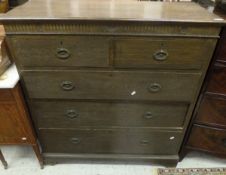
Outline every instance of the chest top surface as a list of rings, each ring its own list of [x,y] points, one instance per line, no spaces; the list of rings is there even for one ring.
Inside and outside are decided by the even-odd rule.
[[[183,2],[179,3],[161,2],[153,2],[130,0],[122,0],[124,1],[116,0],[63,0],[31,0],[26,3],[8,12],[7,14],[1,15],[0,20],[3,21],[10,21],[12,20],[21,21],[34,20],[32,21],[43,20],[87,20],[97,20],[127,21],[131,21],[170,22],[181,22],[204,23],[222,23],[223,19],[209,12],[197,4],[193,3]]]

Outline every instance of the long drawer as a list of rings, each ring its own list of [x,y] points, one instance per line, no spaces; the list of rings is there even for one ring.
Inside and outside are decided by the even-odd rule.
[[[189,101],[193,99],[196,92],[196,87],[198,87],[201,73],[187,73],[165,72],[141,72],[119,71],[48,71],[22,71],[23,80],[25,83],[28,94],[30,98],[64,99],[98,99],[121,100],[125,99],[134,100],[155,100],[178,101]]]
[[[49,129],[49,130],[44,129],[39,131],[39,136],[42,146],[43,152],[46,153],[105,153],[134,154],[143,154],[166,155],[177,154],[179,150],[180,146],[181,137],[181,133],[176,131],[156,131],[148,129],[137,129],[132,129],[105,130],[53,130]]]
[[[97,36],[67,36],[59,35],[55,36],[24,36],[8,37],[8,41],[10,45],[16,59],[22,67],[31,66],[57,66],[55,67],[63,66],[72,67],[70,66],[89,67],[109,67],[109,39],[105,37]]]
[[[195,121],[199,123],[213,126],[220,127],[225,127],[226,129],[226,101],[225,99],[213,97],[206,95],[202,100],[201,104],[200,105],[199,110],[196,117]]]
[[[162,69],[160,68],[169,69],[199,69],[203,67],[211,58],[215,47],[216,41],[215,39],[186,38],[170,38],[156,37],[154,38],[125,38],[119,39],[115,41],[115,45],[114,66],[122,68],[153,68]]]
[[[190,137],[187,144],[188,146],[188,147],[197,149],[214,153],[221,155],[226,155],[226,130],[222,129],[214,128],[207,127],[199,125],[194,125],[192,129]]]
[[[86,102],[59,101],[45,101],[47,102],[31,101],[30,104],[33,119],[37,122],[35,122],[38,128],[65,128],[86,127],[84,126],[93,127],[143,127],[183,127],[184,120],[188,109],[188,104],[171,104],[137,103],[108,103]]]

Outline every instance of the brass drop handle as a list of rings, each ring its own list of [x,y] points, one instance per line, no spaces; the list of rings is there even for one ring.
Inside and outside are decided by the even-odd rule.
[[[72,138],[70,139],[71,143],[76,144],[78,144],[82,141],[78,138]]]
[[[79,114],[76,110],[71,109],[66,111],[66,115],[69,119],[73,119],[78,118]]]
[[[152,119],[153,117],[152,113],[151,112],[147,112],[144,114],[144,118],[147,119]]]
[[[62,60],[67,59],[71,56],[71,55],[69,50],[65,48],[58,48],[56,54],[56,56],[60,59],[64,59]]]
[[[225,147],[226,147],[226,138],[221,140],[223,141],[222,142]]]
[[[140,141],[140,144],[143,145],[148,145],[149,144],[149,140],[144,139]]]
[[[159,92],[161,89],[162,88],[160,84],[156,83],[151,83],[148,87],[148,91],[154,93]]]
[[[74,89],[75,88],[74,84],[70,81],[63,81],[61,84],[61,88],[66,91],[70,91]]]
[[[153,54],[153,58],[157,61],[165,61],[166,60],[168,56],[168,52],[161,49],[161,50],[158,51]]]

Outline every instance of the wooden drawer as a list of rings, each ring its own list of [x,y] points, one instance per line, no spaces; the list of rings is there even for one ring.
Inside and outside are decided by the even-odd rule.
[[[196,122],[209,125],[220,127],[226,127],[226,100],[214,97],[209,96],[205,96],[202,100],[201,104],[196,117]]]
[[[222,64],[216,64],[211,75],[208,86],[206,91],[208,92],[206,93],[212,93],[222,95],[226,95],[226,66],[225,66]]]
[[[153,38],[145,38],[141,39],[137,38],[125,39],[115,40],[115,54],[114,63],[116,67],[127,68],[147,68],[170,69],[200,69],[202,66],[207,64],[211,58],[215,47],[216,41],[215,39],[211,39],[183,38],[170,38],[157,37]]]
[[[192,129],[192,131],[190,137],[188,141],[188,147],[201,150],[210,152],[222,155],[226,155],[226,130],[222,129],[212,128],[199,125],[194,125]]]
[[[132,128],[134,129],[104,130],[84,130],[75,130],[40,130],[39,134],[44,154],[45,153],[103,153],[136,154],[146,154],[165,155],[177,154],[180,148],[181,134],[180,132],[172,131],[155,131],[148,129],[138,129]]]
[[[89,126],[101,128],[99,127],[183,127],[184,120],[188,109],[188,105],[184,104],[162,104],[146,103],[142,104],[138,103],[108,103],[86,102],[76,102],[64,101],[44,102],[34,101],[30,103],[32,116],[38,128],[71,128]]]
[[[220,42],[219,42],[217,50],[218,51],[216,57],[217,55],[217,61],[224,62],[226,62],[226,28],[224,27],[222,31]]]
[[[69,99],[112,99],[114,100],[119,99],[142,100],[146,100],[189,101],[194,98],[194,94],[199,83],[200,75],[199,73],[185,73],[159,72],[161,73],[153,72],[140,72],[118,71],[109,72],[111,71],[24,71],[22,73],[28,94],[30,98]]]
[[[41,66],[39,67],[48,66],[65,66],[70,67],[74,66],[89,67],[108,67],[109,63],[109,44],[108,38],[104,37],[92,36],[62,36],[64,35],[51,36],[45,35],[47,36],[18,36],[8,37],[8,42],[10,42],[11,49],[13,52],[16,59],[22,67],[31,66]]]
[[[7,89],[0,89],[0,102],[3,102],[14,101],[14,98],[12,93],[11,90]]]

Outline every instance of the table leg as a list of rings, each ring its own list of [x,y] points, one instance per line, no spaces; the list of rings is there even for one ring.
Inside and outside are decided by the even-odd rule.
[[[0,149],[0,159],[5,169],[9,168],[8,167],[8,165]]]
[[[38,144],[32,146],[38,160],[40,165],[40,168],[43,169],[44,167],[44,162],[41,154],[40,151]]]

